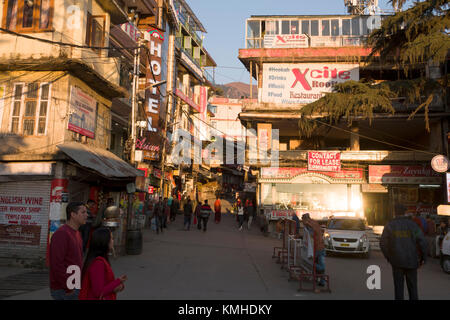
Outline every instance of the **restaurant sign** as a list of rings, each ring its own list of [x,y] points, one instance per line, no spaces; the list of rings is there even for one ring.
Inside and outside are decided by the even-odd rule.
[[[380,165],[369,166],[369,183],[388,184],[442,184],[442,179],[440,175],[432,170],[431,166],[402,166]]]
[[[264,35],[264,48],[305,48],[309,47],[309,40],[307,34],[294,34],[290,35]]]
[[[355,183],[364,183],[364,173],[362,168],[354,168],[344,169],[340,171],[336,172],[309,171],[308,168],[286,168],[268,167],[266,168],[261,168],[261,179],[276,179],[291,180],[299,176],[304,175],[318,175],[322,176],[327,177],[331,180],[340,181],[344,180],[347,181],[351,181]]]
[[[330,171],[337,172],[341,170],[341,161],[339,152],[334,152],[312,151],[308,151],[308,171]]]

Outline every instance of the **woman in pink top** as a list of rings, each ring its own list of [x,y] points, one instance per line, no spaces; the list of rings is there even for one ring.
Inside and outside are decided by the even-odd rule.
[[[113,238],[110,230],[106,228],[99,228],[93,232],[89,249],[83,268],[82,275],[82,285],[79,297],[80,300],[116,300],[116,294],[124,289],[124,282],[128,279],[125,275],[116,279],[109,263],[108,254],[114,245]]]

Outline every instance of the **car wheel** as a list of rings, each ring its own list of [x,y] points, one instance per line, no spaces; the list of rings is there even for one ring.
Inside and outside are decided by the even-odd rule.
[[[450,256],[444,256],[442,261],[441,266],[444,272],[448,274],[450,274]]]

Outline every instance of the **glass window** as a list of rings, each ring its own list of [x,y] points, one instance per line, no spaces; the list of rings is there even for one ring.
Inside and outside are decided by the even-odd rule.
[[[360,22],[359,18],[353,18],[352,21],[352,35],[358,36],[361,35],[360,32]]]
[[[290,34],[290,21],[285,20],[283,21],[282,22],[282,32],[280,33],[285,34]]]
[[[7,29],[19,32],[24,32],[43,30],[48,30],[51,26],[51,21],[53,5],[53,0],[36,0],[32,1],[28,0],[3,0],[5,8],[6,16],[4,19],[3,23]]]
[[[317,20],[311,20],[311,36],[318,36],[319,34],[319,21]]]
[[[363,17],[362,20],[362,25],[363,35],[369,35],[371,32],[370,28],[374,28],[372,27],[374,26],[370,25],[369,18],[365,17]],[[375,22],[375,19],[373,19],[371,20]]]
[[[351,33],[351,28],[350,19],[343,19],[342,22],[342,35],[350,35]]]
[[[275,183],[275,193],[272,194],[270,185],[264,185],[263,190],[263,204],[272,204],[267,201],[272,201],[282,209],[317,210],[347,211],[347,199],[348,193],[346,184],[306,184],[284,183]],[[273,195],[275,195],[275,199],[271,199]]]
[[[299,34],[299,21],[291,21],[291,34]]]
[[[365,231],[365,224],[363,220],[359,219],[333,219],[328,222],[327,228],[329,229],[338,230],[348,230],[361,231]]]
[[[279,26],[278,21],[266,21],[266,34],[269,35],[274,35],[279,34]]]
[[[308,34],[308,35],[310,34],[309,27],[309,20],[304,20],[301,22],[302,26],[302,34]]]
[[[258,20],[250,20],[252,21],[248,21],[247,36],[249,38],[256,38],[260,37],[261,32],[260,29],[260,21]]]
[[[331,35],[334,36],[338,36],[340,35],[339,28],[339,21],[338,19],[334,19],[332,20],[331,21]]]
[[[329,36],[330,34],[330,21],[328,20],[322,20],[322,34],[320,35],[325,36]]]

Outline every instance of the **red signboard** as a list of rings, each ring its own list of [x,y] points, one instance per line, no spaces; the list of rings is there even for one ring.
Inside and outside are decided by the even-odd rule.
[[[379,165],[369,166],[369,183],[402,184],[441,184],[442,179],[439,173],[434,172],[430,166],[401,166]]]
[[[153,186],[149,186],[148,188],[148,192],[149,194],[153,194],[154,192],[154,187]]]
[[[196,111],[201,112],[201,107],[195,103],[192,99],[187,96],[181,91],[178,89],[176,89],[175,92],[176,95],[187,104],[196,110]]]
[[[313,171],[329,171],[336,172],[341,170],[341,166],[340,153],[338,152],[334,152],[312,151],[308,151],[308,170]]]
[[[334,179],[356,180],[364,180],[364,173],[362,168],[351,168],[339,171],[340,172],[330,172],[310,171],[306,168],[280,168],[272,167],[270,168],[262,168],[261,178],[280,179],[290,179],[302,174],[311,173],[315,173],[328,176]]]

